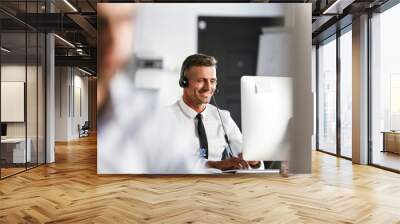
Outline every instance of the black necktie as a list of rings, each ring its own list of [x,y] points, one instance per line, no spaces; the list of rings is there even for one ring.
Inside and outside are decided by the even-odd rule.
[[[205,158],[208,159],[208,143],[206,133],[202,120],[202,116],[199,112],[196,116],[197,120],[198,118],[198,123],[197,127],[199,138],[200,146],[200,150],[202,156],[203,154]],[[204,153],[202,152],[204,149]]]

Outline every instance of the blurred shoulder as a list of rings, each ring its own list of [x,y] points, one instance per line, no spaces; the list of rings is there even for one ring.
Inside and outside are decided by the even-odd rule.
[[[164,106],[161,111],[161,112],[166,118],[167,119],[177,119],[181,117],[183,113],[181,108],[179,104],[179,100],[174,103],[170,105]]]

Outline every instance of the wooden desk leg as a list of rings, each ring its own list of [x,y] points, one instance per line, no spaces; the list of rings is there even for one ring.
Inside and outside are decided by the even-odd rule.
[[[386,137],[384,132],[383,134],[383,150],[380,152],[386,152]]]
[[[289,165],[288,161],[281,161],[280,174],[283,177],[288,177],[289,175]]]

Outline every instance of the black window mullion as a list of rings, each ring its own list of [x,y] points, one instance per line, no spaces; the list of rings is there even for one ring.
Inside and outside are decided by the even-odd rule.
[[[27,75],[28,57],[28,49],[27,51],[28,45],[28,27],[26,23],[25,24],[25,74],[24,97],[24,109],[25,137],[25,169],[26,171],[28,167],[27,164],[27,157],[28,159],[27,150],[28,146],[27,137],[27,95]],[[27,21],[27,0],[25,2],[25,21]]]
[[[371,74],[372,68],[371,60],[372,54],[372,28],[371,30],[372,24],[371,22],[372,18],[372,12],[370,11],[368,12],[367,27],[367,45],[368,49],[367,58],[367,83],[368,87],[367,92],[367,109],[368,107],[367,113],[367,117],[368,121],[367,126],[367,130],[368,138],[367,136],[368,143],[367,148],[368,146],[368,152],[367,159],[368,164],[373,164],[373,158],[372,125],[372,72]]]
[[[315,80],[316,84],[316,149],[319,150],[319,44],[317,44],[316,47],[316,82]]]
[[[1,58],[2,53],[0,49],[0,124],[2,124],[1,119],[1,108],[2,110],[1,105],[1,79],[2,75],[1,72],[2,62],[1,64],[2,60],[2,56]],[[2,179],[2,175],[1,171],[2,169],[1,154],[2,148],[2,144],[0,144],[0,179]],[[1,29],[2,31],[1,27],[2,23],[0,23],[0,48],[2,45],[2,34]]]
[[[42,60],[44,59],[44,64],[42,70],[42,82],[44,82],[44,87],[43,85],[44,91],[44,97],[43,102],[44,106],[42,107],[44,114],[44,118],[42,117],[44,120],[44,127],[44,136],[43,134],[44,148],[43,150],[44,154],[44,159],[43,164],[47,164],[47,144],[48,146],[47,139],[47,89],[47,76],[48,74],[47,69],[48,71],[47,64],[47,46],[49,33],[48,32],[44,32],[44,42],[41,43],[44,44],[44,54]],[[45,13],[49,13],[48,9],[50,4],[47,0],[44,2],[45,6]]]
[[[38,71],[39,65],[39,32],[36,32],[36,55],[37,59],[36,64],[36,166],[40,165],[39,164],[39,120],[39,79],[38,81],[39,73],[39,69]],[[39,13],[39,0],[37,0],[36,3],[36,12]]]
[[[341,82],[341,78],[340,49],[340,31],[339,29],[336,33],[336,152],[337,156],[341,157],[341,109],[340,105],[341,101],[341,90],[340,86]]]
[[[71,91],[72,97],[71,95],[72,107],[72,115],[74,120],[75,116],[75,67],[71,67],[72,73],[71,77],[72,85]]]
[[[43,99],[44,105],[44,137],[43,135],[44,141],[44,164],[48,163],[47,162],[47,123],[47,78],[48,78],[47,75],[48,74],[47,69],[48,71],[47,64],[47,45],[48,41],[47,39],[49,34],[46,31],[44,34],[44,57],[43,55],[44,61],[44,69],[41,71],[44,72],[44,77],[42,72],[42,82],[44,81],[44,101]],[[45,2],[46,6],[45,10],[47,14],[47,1],[46,3]]]

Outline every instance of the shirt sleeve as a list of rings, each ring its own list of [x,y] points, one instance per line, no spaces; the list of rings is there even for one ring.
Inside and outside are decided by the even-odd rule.
[[[202,157],[200,158],[199,158],[197,162],[196,167],[197,168],[203,169],[208,168],[207,165],[208,159],[206,159]]]

